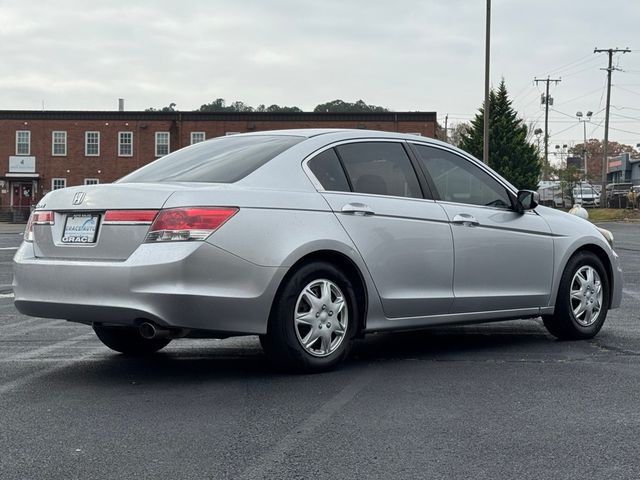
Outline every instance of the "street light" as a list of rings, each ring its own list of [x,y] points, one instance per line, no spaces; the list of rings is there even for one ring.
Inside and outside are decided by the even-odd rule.
[[[586,119],[583,119],[583,115],[582,111],[576,112],[576,116],[583,125],[583,132],[584,136],[583,147],[584,176],[585,180],[588,180],[587,173],[587,155],[586,134],[586,122],[590,122],[593,112],[588,110],[586,114]]]
[[[538,154],[540,157],[540,142],[543,131],[541,128],[538,128],[534,130],[534,135],[535,135],[537,140]],[[639,146],[640,148],[640,143]]]

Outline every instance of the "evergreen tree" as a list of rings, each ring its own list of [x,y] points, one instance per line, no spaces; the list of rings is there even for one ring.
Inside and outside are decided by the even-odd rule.
[[[525,189],[537,190],[542,166],[537,147],[528,142],[528,128],[522,119],[518,118],[517,113],[513,108],[503,78],[496,92],[492,89],[490,93],[489,144],[489,166],[518,188]],[[470,126],[462,136],[459,147],[478,158],[482,159],[483,149],[483,138],[484,108],[480,107],[479,112],[472,121]]]

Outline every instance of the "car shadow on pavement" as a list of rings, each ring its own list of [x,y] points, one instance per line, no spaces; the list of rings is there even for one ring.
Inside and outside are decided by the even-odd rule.
[[[551,354],[557,351],[557,342],[540,326],[534,321],[528,326],[519,325],[517,329],[498,324],[493,324],[478,326],[443,327],[417,331],[393,332],[368,335],[365,340],[358,343],[352,357],[370,360],[387,360],[409,358],[417,358],[423,360],[430,360],[496,358],[537,354]]]
[[[496,324],[470,327],[456,327],[436,328],[420,331],[371,334],[356,343],[349,359],[342,364],[338,371],[347,372],[383,365],[392,367],[404,361],[443,362],[521,362],[526,361],[537,362],[581,358],[594,354],[596,348],[588,342],[556,342],[536,321],[511,327]],[[247,381],[273,380],[307,376],[275,369],[268,361],[256,338],[255,342],[245,341],[242,346],[234,348],[225,347],[221,344],[207,348],[206,343],[200,342],[192,348],[187,344],[174,349],[169,348],[156,354],[145,357],[130,357],[106,351],[95,356],[89,361],[81,361],[51,375],[63,377],[66,384],[78,382],[106,386],[113,384],[155,384],[190,385],[205,382],[209,383],[224,382],[240,379]],[[331,375],[335,373],[329,372],[320,375]]]

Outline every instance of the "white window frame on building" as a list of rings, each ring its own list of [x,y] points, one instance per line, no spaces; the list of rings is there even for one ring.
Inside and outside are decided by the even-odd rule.
[[[100,156],[100,131],[85,131],[85,156]],[[95,152],[89,152],[89,147],[95,147]],[[90,140],[90,137],[94,137]]]
[[[190,137],[190,141],[192,145],[203,141],[206,140],[206,133],[201,131],[196,131],[198,132],[191,132]]]
[[[129,131],[122,131],[118,133],[118,157],[133,157],[133,132]],[[126,151],[127,149],[128,146],[128,152]]]
[[[164,132],[155,132],[155,156],[160,157],[170,153],[170,132],[162,131]],[[166,152],[160,151],[159,147],[166,147]],[[164,138],[167,140],[160,143],[160,138]]]
[[[236,131],[229,131],[225,133],[226,136],[230,136],[239,134],[242,132]]]
[[[67,156],[67,131],[52,131],[52,156]]]
[[[27,156],[30,155],[31,133],[29,130],[16,130],[16,155],[23,155]]]
[[[59,177],[57,178],[52,178],[51,188],[52,192],[54,190],[65,188],[66,188],[66,178],[63,178]]]
[[[84,185],[95,185],[99,184],[99,179],[97,178],[85,178],[84,181]]]

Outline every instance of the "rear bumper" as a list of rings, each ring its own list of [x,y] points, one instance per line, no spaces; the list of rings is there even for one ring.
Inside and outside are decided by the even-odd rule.
[[[16,308],[24,314],[41,317],[66,319],[71,321],[89,324],[94,322],[118,324],[128,326],[137,325],[143,318],[168,327],[198,329],[239,334],[265,334],[272,301],[279,284],[286,272],[284,268],[258,266],[205,242],[173,242],[164,244],[143,244],[125,261],[77,261],[35,258],[32,244],[23,243],[14,257],[14,291]]]

